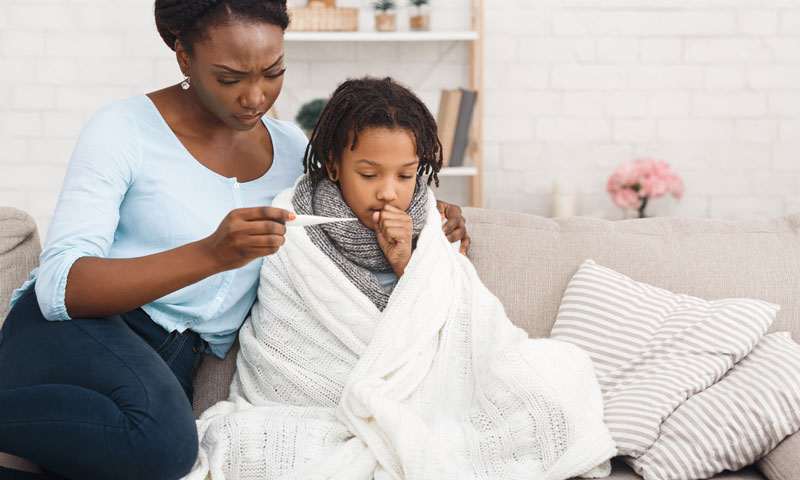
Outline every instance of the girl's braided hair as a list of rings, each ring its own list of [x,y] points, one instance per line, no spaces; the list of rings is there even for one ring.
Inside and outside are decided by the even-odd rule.
[[[442,166],[442,146],[437,134],[437,125],[431,113],[419,98],[407,88],[388,77],[380,79],[372,77],[364,77],[359,79],[349,79],[338,86],[326,105],[312,134],[304,156],[304,172],[309,174],[314,182],[325,177],[327,168],[340,161],[351,131],[353,136],[351,150],[356,148],[359,133],[366,128],[402,129],[412,134],[416,144],[416,154],[419,159],[417,175],[428,175],[427,184],[434,182],[439,186],[438,173]]]
[[[187,52],[191,54],[194,43],[203,36],[209,27],[219,25],[232,20],[237,20],[253,22],[264,22],[275,25],[284,30],[288,27],[289,21],[286,5],[286,0],[156,0],[154,9],[156,28],[167,46],[174,50],[176,40],[180,40]]]

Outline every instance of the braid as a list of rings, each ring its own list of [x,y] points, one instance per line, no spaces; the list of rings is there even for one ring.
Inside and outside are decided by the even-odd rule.
[[[264,22],[278,26],[283,30],[287,29],[289,21],[286,5],[286,0],[155,0],[154,13],[157,30],[167,46],[174,50],[176,41],[180,40],[190,54],[195,41],[202,36],[209,27],[219,25],[231,20],[253,21]]]
[[[428,176],[427,183],[439,186],[438,173],[442,166],[442,146],[437,134],[437,127],[433,116],[421,100],[408,89],[388,77],[382,79],[364,77],[360,79],[349,79],[338,86],[325,107],[312,134],[304,156],[304,172],[309,174],[314,182],[326,176],[326,167],[340,161],[342,153],[347,146],[348,136],[353,135],[351,150],[357,146],[359,133],[365,128],[380,127],[391,129],[400,128],[411,134],[415,140],[419,163],[417,175]]]

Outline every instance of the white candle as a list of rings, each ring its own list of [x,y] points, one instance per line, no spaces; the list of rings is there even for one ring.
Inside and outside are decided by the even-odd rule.
[[[560,178],[555,181],[553,191],[552,205],[553,207],[553,217],[567,217],[577,215],[578,211],[578,197],[576,184],[571,180]]]

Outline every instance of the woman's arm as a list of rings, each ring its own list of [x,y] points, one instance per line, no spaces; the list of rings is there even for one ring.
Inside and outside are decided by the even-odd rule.
[[[126,259],[108,258],[116,237],[124,201],[130,190],[140,178],[142,140],[139,135],[137,117],[119,104],[113,104],[96,113],[84,128],[73,151],[53,218],[50,224],[35,281],[37,299],[43,315],[49,320],[67,320],[76,316],[95,317],[121,313],[145,304],[216,273],[244,265],[253,259],[274,252],[283,242],[284,226],[276,222],[288,219],[289,212],[265,207],[234,210],[221,220],[216,230],[206,238],[207,233],[185,240],[185,245],[173,249],[175,244],[163,247],[164,252],[149,254],[154,250],[128,255]],[[137,224],[127,228],[146,228]],[[149,189],[157,196],[158,189]]]
[[[69,318],[89,318],[106,316],[132,310],[214,274],[243,266],[257,258],[275,253],[284,242],[285,226],[281,223],[292,218],[293,214],[285,210],[268,207],[236,209],[226,216],[214,234],[204,239],[157,254],[127,259],[112,259],[87,256],[77,259],[69,269],[64,300]]]

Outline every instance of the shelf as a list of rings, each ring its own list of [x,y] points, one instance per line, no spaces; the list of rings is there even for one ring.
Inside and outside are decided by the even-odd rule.
[[[342,41],[372,42],[389,41],[393,42],[404,41],[469,41],[478,39],[478,31],[443,31],[413,32],[372,32],[368,31],[336,32],[296,31],[287,31],[284,37],[285,41]]]
[[[479,173],[477,167],[473,166],[459,166],[457,167],[444,167],[438,174],[439,177],[452,176],[475,176]]]

